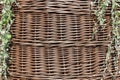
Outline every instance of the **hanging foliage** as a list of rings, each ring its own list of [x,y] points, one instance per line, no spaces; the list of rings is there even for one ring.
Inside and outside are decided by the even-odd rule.
[[[10,59],[9,52],[9,47],[10,49],[9,45],[10,46],[12,36],[10,32],[10,28],[13,22],[13,17],[14,15],[11,9],[12,8],[12,4],[17,0],[0,0],[0,4],[1,4],[3,9],[2,10],[1,18],[0,25],[0,38],[1,42],[0,51],[0,80],[7,80],[8,70],[8,63]]]
[[[106,20],[105,15],[107,8],[108,10],[108,5],[109,7],[111,6],[110,16],[111,20],[111,22],[109,26],[111,26],[111,33],[110,33],[112,40],[111,38],[111,42],[108,46],[108,48],[106,56],[105,66],[104,73],[108,72],[107,71],[112,75],[113,79],[115,79],[114,76],[115,75],[118,73],[118,62],[120,51],[119,53],[120,45],[120,40],[119,42],[120,37],[119,33],[120,21],[120,10],[119,12],[120,4],[120,0],[97,0],[94,2],[92,3],[97,3],[97,10],[94,11],[97,18],[97,21],[94,22],[97,22],[93,24],[97,24],[100,26],[95,26],[93,30],[94,35],[95,34],[98,32],[98,28],[101,27],[103,28],[107,26],[106,24]],[[109,64],[110,56],[112,56],[114,63],[113,61],[114,65],[113,63],[115,69],[115,73],[112,72],[109,68]]]

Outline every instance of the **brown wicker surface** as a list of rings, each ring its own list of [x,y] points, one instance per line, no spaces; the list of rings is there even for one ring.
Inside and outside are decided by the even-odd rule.
[[[109,38],[108,34],[110,30],[109,26],[103,29],[99,29],[99,33],[96,36],[96,40],[92,40],[93,18],[91,15],[90,6],[90,1],[92,0],[17,0],[20,4],[20,8],[14,8],[15,14],[15,21],[11,29],[12,35],[13,33],[13,38],[12,40],[13,44],[11,50],[12,65],[11,66],[9,71],[11,76],[10,80],[100,80],[104,68],[105,54],[107,49],[107,45],[109,42],[108,38]],[[111,76],[107,73],[106,80],[111,80]],[[114,71],[113,67],[111,62],[111,69]],[[108,20],[108,25],[109,23],[109,16],[107,16]]]

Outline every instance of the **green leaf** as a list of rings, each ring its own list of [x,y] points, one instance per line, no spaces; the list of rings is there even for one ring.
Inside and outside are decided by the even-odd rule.
[[[115,11],[115,15],[120,16],[120,11]]]
[[[115,24],[120,25],[120,20],[118,21],[116,21]]]
[[[2,30],[1,33],[3,35],[7,32],[4,30]]]
[[[5,36],[6,39],[11,39],[12,37],[13,36],[9,33],[6,33]]]
[[[8,53],[4,53],[3,55],[5,59],[6,57],[6,59],[10,57]]]

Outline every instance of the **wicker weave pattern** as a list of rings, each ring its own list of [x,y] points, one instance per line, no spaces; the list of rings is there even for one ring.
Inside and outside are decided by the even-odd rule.
[[[74,0],[76,1],[70,0],[65,0],[67,1],[61,0],[33,0],[35,1],[31,0],[23,0],[25,1],[18,0],[21,5],[22,3],[21,7],[22,11],[21,9],[22,13],[23,11],[28,12],[41,12],[45,11],[49,12],[64,13],[71,13],[78,14],[82,14],[86,13],[89,14],[89,10],[90,6],[89,8],[90,4],[89,5],[90,1],[80,0]]]
[[[66,13],[82,14],[87,13],[85,14],[89,14],[90,3],[89,5],[90,1],[80,0],[65,0],[67,1],[63,0],[50,0],[48,1],[47,2],[47,11],[50,12]]]
[[[13,59],[13,66],[11,66],[11,73],[15,75],[19,75],[32,78],[36,78],[47,77],[50,79],[54,78],[67,79],[71,79],[76,78],[76,79],[80,77],[87,76],[85,77],[97,76],[99,76],[95,74],[98,73],[102,71],[104,66],[101,64],[105,64],[104,63],[105,54],[104,56],[105,50],[107,48],[102,49],[103,47],[104,46],[94,47],[76,47],[78,46],[70,47],[49,47],[52,45],[49,45],[46,47],[27,46],[23,45],[22,46],[18,45],[14,45],[11,52],[11,56]],[[16,55],[13,53],[17,53]],[[14,66],[15,65],[17,66]],[[13,71],[15,72],[12,72]],[[15,73],[16,72],[18,73]]]
[[[40,44],[45,43],[58,43],[63,41],[67,43],[74,43],[74,41],[91,42],[92,38],[92,33],[93,25],[91,24],[92,22],[92,17],[91,19],[90,15],[83,15],[65,14],[47,13],[25,13],[21,12],[23,13],[17,13],[15,18],[16,20],[14,26],[20,26],[18,27],[12,27],[12,31],[14,31],[13,35],[15,35],[15,38],[12,40],[15,42],[32,43]],[[109,30],[110,29],[106,28],[103,30],[99,30],[98,36],[97,37],[97,41],[104,41],[108,40],[108,34]],[[55,42],[52,42],[53,41]]]
[[[93,18],[93,16],[91,16],[90,7],[90,1],[92,0],[18,0],[21,6],[20,8],[14,8],[15,14],[15,21],[11,29],[11,31],[13,35],[13,45],[11,49],[12,64],[10,68],[10,73],[12,77],[10,80],[100,80],[103,71],[105,59],[105,55],[107,48],[107,44],[109,43],[108,36],[110,29],[109,27],[105,27],[104,29],[99,29],[99,33],[96,36],[96,40],[92,40]],[[111,80],[111,76],[107,73],[106,80]],[[115,71],[112,67],[112,58],[111,60],[111,70]],[[110,23],[109,16],[107,16],[108,20],[108,24]]]

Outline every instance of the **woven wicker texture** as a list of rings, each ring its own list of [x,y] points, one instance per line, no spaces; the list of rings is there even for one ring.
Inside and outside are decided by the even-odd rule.
[[[92,0],[18,0],[19,4],[20,4],[20,8],[14,8],[15,16],[15,21],[11,29],[13,36],[12,42],[13,42],[10,55],[11,55],[12,61],[10,68],[10,73],[11,77],[10,80],[100,80],[104,68],[105,56],[107,48],[107,44],[109,43],[109,36],[108,36],[110,29],[109,27],[105,27],[104,29],[99,29],[99,33],[96,36],[96,40],[92,40],[93,18],[93,16],[91,16],[90,5],[90,1]],[[111,77],[108,73],[106,76],[106,80],[111,80]],[[112,58],[111,61],[111,70],[115,71],[112,65]],[[108,23],[109,25],[109,16],[107,16]]]

